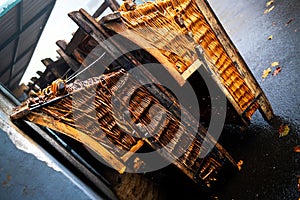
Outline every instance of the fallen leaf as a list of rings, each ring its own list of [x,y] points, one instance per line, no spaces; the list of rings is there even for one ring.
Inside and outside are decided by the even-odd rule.
[[[273,4],[274,2],[274,0],[271,0],[266,3],[266,7],[267,7]]]
[[[243,160],[240,160],[237,164],[237,166],[239,171],[243,168],[241,167],[243,164]]]
[[[290,24],[291,22],[295,20],[295,18],[291,18],[290,20],[289,18],[289,22],[288,20],[286,24],[285,23],[286,26]]]
[[[287,135],[288,135],[288,134],[290,130],[289,126],[287,125],[282,124],[282,126],[281,124],[278,130],[279,134],[279,137],[283,137]]]
[[[274,6],[273,6],[269,8],[264,11],[264,14],[266,14],[270,12],[274,9]]]
[[[263,78],[264,79],[268,76],[271,71],[272,71],[270,67],[269,68],[263,71],[262,79]]]
[[[12,178],[11,175],[7,174],[6,180],[3,181],[2,184],[4,186],[8,185],[9,187],[9,182],[10,182]]]
[[[293,148],[294,152],[299,153],[300,153],[300,145],[299,145],[297,146],[296,146]]]
[[[9,182],[12,178],[12,176],[8,174],[7,177],[7,179]]]
[[[272,62],[271,65],[273,67],[280,65],[279,64],[279,62],[277,60],[276,62]]]
[[[273,36],[271,34],[268,38],[268,40],[272,40],[273,38]]]
[[[298,192],[300,192],[300,176],[298,176],[298,182],[297,186],[298,188]]]
[[[274,76],[278,75],[282,68],[280,67],[276,67],[275,71],[271,74]]]

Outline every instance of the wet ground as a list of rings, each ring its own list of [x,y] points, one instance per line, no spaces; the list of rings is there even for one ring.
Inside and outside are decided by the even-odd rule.
[[[244,163],[240,172],[222,183],[216,190],[212,196],[219,199],[298,199],[300,196],[297,190],[297,178],[300,174],[300,154],[293,151],[294,146],[300,145],[300,93],[299,89],[300,61],[299,57],[300,53],[300,0],[279,1],[275,0],[272,5],[266,7],[267,1],[253,0],[223,0],[222,2],[215,0],[208,0],[232,40],[238,49],[261,86],[266,95],[270,101],[276,115],[280,117],[291,129],[288,135],[280,138],[277,128],[273,128],[266,123],[258,112],[255,114],[251,122],[252,123],[244,132],[236,128],[225,128],[220,141],[236,160],[242,159]],[[276,67],[271,68],[271,63],[276,61],[283,70],[276,76],[271,76]],[[261,78],[263,71],[269,67],[273,70],[265,80]],[[270,12],[264,14],[265,10],[270,8],[274,6]],[[268,39],[272,34],[272,40]]]

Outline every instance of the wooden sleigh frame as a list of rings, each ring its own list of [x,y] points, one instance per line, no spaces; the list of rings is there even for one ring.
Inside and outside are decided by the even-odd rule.
[[[100,44],[112,35],[111,30],[118,34],[119,30],[124,30],[124,25],[119,21],[120,15],[118,12],[104,17],[100,22],[86,12],[82,9],[68,14],[69,16],[80,28],[75,34],[69,44],[61,40],[56,43],[61,48],[57,51],[61,56],[72,69],[77,70],[83,64],[86,54],[80,46],[90,43],[94,44]],[[233,44],[207,2],[204,0],[195,0],[204,17],[212,29],[228,55],[236,65],[236,69],[243,78],[255,97],[249,107],[250,108],[254,104],[258,104],[260,112],[267,121],[271,121],[274,116],[271,106],[268,100],[241,56],[236,48]],[[47,126],[52,129],[61,132],[78,141],[88,146],[99,155],[110,165],[120,173],[123,173],[126,169],[126,163],[134,152],[138,151],[147,141],[140,139],[137,143],[128,153],[121,157],[117,157],[110,152],[103,146],[81,132],[63,124],[58,122],[49,116],[43,116],[38,114],[32,115],[28,114],[28,119],[34,123]],[[181,86],[184,85],[187,80],[199,67],[204,66],[212,72],[212,77],[219,87],[236,110],[238,114],[247,125],[250,121],[244,116],[248,109],[241,110],[240,107],[222,83],[218,74],[214,73],[214,66],[209,62],[205,62],[205,59],[197,59],[185,72],[181,74],[174,70],[169,63],[154,50],[148,52],[158,60]],[[129,63],[133,66],[140,66],[141,72],[141,76],[146,80],[157,83],[158,82],[140,63],[131,53],[128,53],[126,47],[111,38],[109,45],[101,46],[103,50],[113,57],[123,54],[122,58],[118,59],[119,65],[124,66],[124,63]],[[209,176],[215,171],[217,171],[221,168],[215,169],[206,166],[206,170],[201,170],[205,166],[205,162],[201,164],[198,169],[194,170],[189,169],[179,162],[173,163],[189,177],[197,182],[203,181],[207,184],[210,184]],[[163,105],[171,110],[176,110],[176,106],[174,103],[174,97],[162,87],[158,86],[150,87],[149,90]],[[216,149],[235,167],[235,162],[222,146],[216,142]],[[133,36],[129,35],[122,35],[126,38],[139,45],[139,41]],[[201,127],[201,131],[209,135],[205,129]],[[189,114],[187,114],[193,122],[193,117]],[[107,1],[103,8],[108,6]],[[209,160],[209,155],[206,160]]]

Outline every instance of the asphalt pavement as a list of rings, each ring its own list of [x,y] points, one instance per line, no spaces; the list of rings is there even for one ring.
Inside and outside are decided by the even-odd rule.
[[[273,127],[265,122],[259,112],[255,113],[249,127],[242,132],[239,128],[227,127],[223,131],[220,142],[232,154],[235,159],[244,161],[241,171],[224,181],[210,196],[214,199],[283,199],[294,200],[300,197],[297,185],[300,174],[300,153],[296,153],[293,148],[300,144],[300,92],[299,88],[300,46],[300,0],[283,1],[275,0],[268,5],[268,1],[252,0],[208,0],[211,6],[221,22],[229,36],[239,51],[270,101],[275,114],[282,121]],[[278,127],[281,123],[286,125],[291,129],[286,136],[280,137]],[[264,80],[262,77],[264,70],[272,69],[268,76]],[[282,69],[276,76],[272,75],[278,66]],[[272,68],[271,63],[277,65]]]

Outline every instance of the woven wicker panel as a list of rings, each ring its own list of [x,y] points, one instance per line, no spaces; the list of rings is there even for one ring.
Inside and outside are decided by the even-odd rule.
[[[199,43],[205,51],[206,61],[214,65],[213,70],[233,98],[238,104],[242,112],[250,105],[254,98],[254,96],[236,68],[233,62],[229,57],[210,26],[196,4],[194,0],[165,0],[151,3],[146,3],[138,6],[133,10],[125,11],[121,11],[122,20],[127,27],[146,40],[157,49],[172,63],[179,73],[183,73],[197,58],[194,48]],[[250,118],[259,105],[254,103],[245,115]]]

